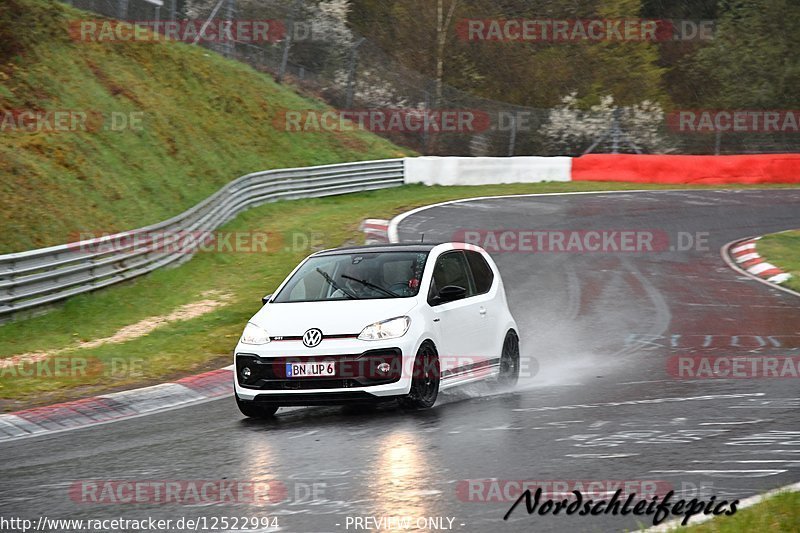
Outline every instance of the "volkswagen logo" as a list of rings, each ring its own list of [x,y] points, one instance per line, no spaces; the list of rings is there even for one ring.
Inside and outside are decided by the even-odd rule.
[[[304,333],[302,338],[303,344],[307,347],[314,347],[320,344],[323,337],[321,330],[313,328],[308,330]]]

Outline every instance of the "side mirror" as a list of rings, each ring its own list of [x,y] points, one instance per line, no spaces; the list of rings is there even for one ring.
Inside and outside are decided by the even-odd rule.
[[[266,305],[269,302],[270,298],[274,295],[271,293],[262,297],[261,302],[262,300],[262,305]]]
[[[464,298],[466,295],[466,289],[462,287],[454,285],[448,285],[439,290],[438,297],[439,301],[443,303],[453,301]]]

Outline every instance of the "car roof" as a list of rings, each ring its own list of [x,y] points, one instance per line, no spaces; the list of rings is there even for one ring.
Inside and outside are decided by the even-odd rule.
[[[366,253],[370,252],[374,253],[391,252],[429,252],[435,247],[442,243],[437,242],[433,243],[390,243],[343,247],[325,250],[312,254],[315,256],[322,256],[343,254],[350,253]]]

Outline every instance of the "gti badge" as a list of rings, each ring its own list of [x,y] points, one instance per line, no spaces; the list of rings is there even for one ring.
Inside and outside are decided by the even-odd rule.
[[[322,331],[316,328],[308,329],[304,334],[302,339],[303,343],[306,347],[314,347],[321,343],[322,337]]]

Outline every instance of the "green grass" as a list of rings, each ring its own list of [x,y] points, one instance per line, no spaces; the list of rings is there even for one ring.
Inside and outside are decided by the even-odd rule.
[[[689,527],[682,527],[674,530],[689,533],[746,533],[755,532],[792,533],[800,531],[800,492],[787,492],[775,495],[756,505],[737,511],[733,516],[719,516],[710,521],[692,526],[690,520]]]
[[[95,358],[106,363],[114,358],[141,363],[141,372],[114,376],[101,382],[94,375],[51,378],[0,375],[0,407],[10,411],[26,405],[51,403],[134,385],[153,383],[230,363],[229,355],[246,321],[260,306],[260,297],[272,291],[295,265],[312,250],[302,248],[286,250],[283,244],[265,254],[237,253],[199,253],[190,261],[176,268],[160,270],[127,283],[71,299],[48,314],[0,326],[0,358],[23,353],[53,350],[71,346],[80,340],[86,341],[110,336],[123,327],[155,315],[163,315],[182,305],[199,300],[201,293],[210,289],[231,293],[232,299],[228,305],[195,319],[164,325],[146,336],[120,344],[75,350],[65,355]],[[576,182],[463,187],[428,187],[416,185],[378,191],[325,198],[272,203],[245,212],[221,229],[228,231],[265,231],[282,236],[290,243],[293,235],[312,236],[326,248],[364,240],[358,228],[361,219],[373,217],[385,218],[413,207],[451,199],[484,195],[603,190],[666,189],[671,187],[633,184]]]
[[[299,96],[287,87],[276,84],[271,77],[199,47],[181,43],[93,43],[73,41],[68,34],[69,21],[99,18],[54,0],[3,0],[0,4],[0,119],[4,110],[76,111],[110,113],[141,113],[140,129],[27,133],[6,128],[0,134],[0,254],[67,242],[81,232],[97,233],[126,230],[167,219],[202,200],[239,175],[267,169],[404,156],[409,152],[367,132],[286,132],[278,119],[282,110],[326,109],[322,102]]]
[[[757,244],[757,249],[759,254],[773,264],[792,275],[793,276],[781,285],[800,292],[800,230],[794,230],[768,235],[759,240]]]

